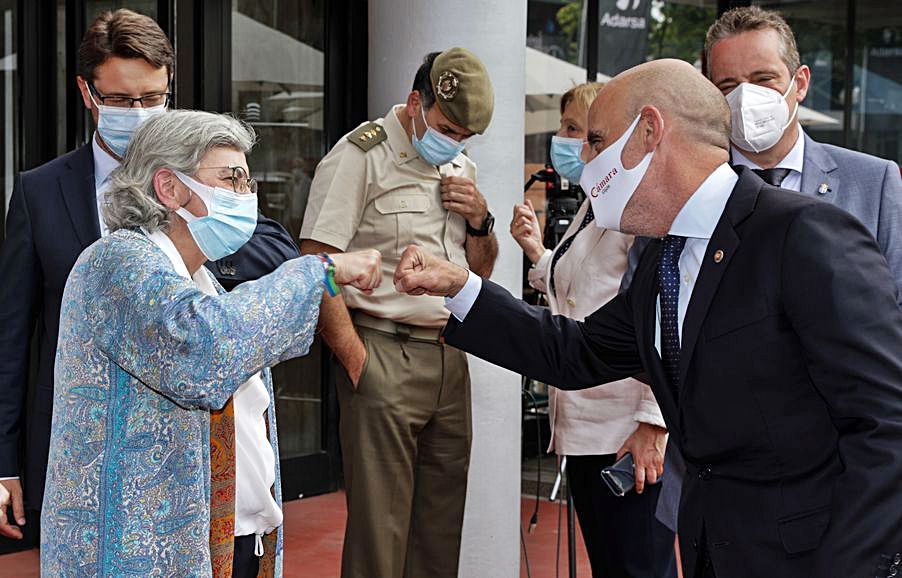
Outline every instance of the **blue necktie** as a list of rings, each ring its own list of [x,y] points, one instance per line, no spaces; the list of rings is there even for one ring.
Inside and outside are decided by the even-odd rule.
[[[662,360],[672,388],[675,394],[679,389],[680,333],[678,312],[680,285],[679,259],[686,241],[685,237],[668,235],[664,238],[659,266],[661,321],[661,338]]]
[[[560,258],[569,250],[578,234],[589,224],[594,221],[595,216],[591,204],[587,208],[587,212],[577,231],[570,237],[563,241],[555,252],[552,259],[550,270],[550,280],[552,293],[556,293],[554,273],[556,265]]]

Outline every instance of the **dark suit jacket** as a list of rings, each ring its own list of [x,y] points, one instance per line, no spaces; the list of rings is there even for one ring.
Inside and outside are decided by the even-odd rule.
[[[40,509],[43,494],[53,398],[54,366],[61,300],[66,279],[78,256],[100,236],[94,179],[93,147],[89,144],[34,169],[17,176],[7,218],[6,239],[0,247],[0,407],[0,477],[22,476],[28,508]],[[238,282],[268,274],[286,260],[298,256],[298,250],[288,234],[279,224],[261,216],[254,235],[250,242],[236,254],[208,266],[224,286],[232,287]],[[35,329],[37,333],[37,374],[29,411],[25,411],[26,386],[29,375],[30,346]],[[24,465],[20,460],[24,440]],[[26,425],[27,441],[21,438]]]
[[[446,343],[543,382],[586,387],[647,371],[672,438],[688,464],[679,517],[684,572],[692,577],[703,533],[718,577],[882,577],[902,547],[902,312],[897,305],[895,284],[872,236],[854,217],[828,204],[769,186],[743,168],[709,245],[683,323],[680,394],[671,391],[655,344],[657,273],[661,241],[654,240],[642,256],[631,287],[580,324],[525,304],[488,280],[463,324],[452,317],[445,331]],[[723,259],[716,263],[713,254],[722,249]]]
[[[800,193],[830,203],[847,211],[861,222],[875,238],[896,282],[898,303],[902,306],[902,181],[898,165],[894,162],[848,149],[815,141],[805,134],[804,157]],[[667,463],[671,472],[661,489],[656,516],[670,528],[675,529],[682,473],[681,458],[668,450]],[[628,256],[629,265],[621,284],[621,291],[625,290],[629,285],[641,255],[650,239],[637,236]]]

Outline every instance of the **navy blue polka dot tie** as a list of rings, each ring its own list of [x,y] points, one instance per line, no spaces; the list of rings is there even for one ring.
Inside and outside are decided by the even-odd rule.
[[[552,293],[556,293],[555,286],[554,273],[556,265],[560,258],[569,250],[573,243],[576,236],[588,225],[595,220],[594,213],[591,204],[587,207],[587,211],[576,233],[575,233],[558,246],[553,256],[550,270],[551,286]]]
[[[664,238],[659,266],[661,321],[661,338],[662,360],[671,386],[676,393],[679,388],[680,332],[678,313],[680,285],[679,259],[686,241],[685,237],[668,235]]]

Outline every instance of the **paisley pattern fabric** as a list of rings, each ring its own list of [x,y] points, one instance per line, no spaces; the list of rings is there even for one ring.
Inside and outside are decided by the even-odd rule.
[[[167,256],[140,232],[119,231],[94,243],[79,258],[67,282],[63,297],[55,379],[55,392],[48,473],[41,522],[41,575],[50,577],[103,576],[211,576],[210,539],[210,411],[222,408],[240,385],[260,370],[271,399],[268,417],[270,439],[278,456],[271,376],[268,368],[283,360],[306,354],[314,337],[322,291],[322,266],[316,257],[293,259],[263,279],[243,284],[230,293],[207,296],[192,281],[177,274]],[[282,528],[278,531],[273,575],[281,576]],[[281,504],[278,464],[276,459],[276,500]]]

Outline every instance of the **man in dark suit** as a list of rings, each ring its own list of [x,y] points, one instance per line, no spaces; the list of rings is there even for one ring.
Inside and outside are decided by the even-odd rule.
[[[91,142],[38,168],[18,174],[7,217],[6,238],[0,249],[0,461],[0,482],[11,494],[13,517],[0,527],[0,535],[21,536],[20,525],[27,533],[26,544],[35,544],[47,463],[60,306],[65,282],[78,255],[106,232],[99,214],[108,175],[118,165],[130,134],[141,119],[166,109],[173,64],[173,47],[153,19],[125,10],[101,14],[89,28],[79,50],[79,89],[98,129]],[[227,289],[269,273],[286,260],[298,256],[298,250],[286,231],[277,223],[260,215],[254,236],[239,252],[207,266]],[[30,345],[37,329],[37,377],[26,405],[26,390],[29,379]],[[0,541],[0,551],[18,546]]]
[[[897,284],[899,302],[902,306],[902,179],[896,162],[844,148],[815,141],[802,130],[800,119],[811,84],[811,69],[801,62],[793,31],[779,13],[754,6],[734,8],[722,14],[708,30],[705,45],[706,75],[728,99],[733,119],[730,162],[735,167],[747,166],[770,184],[817,198],[846,210],[860,221],[875,238]],[[670,472],[660,494],[657,517],[675,532],[682,468],[678,455],[668,450],[667,463]],[[622,290],[627,287],[648,239],[638,238],[632,247],[629,256],[630,266],[623,279]]]
[[[446,305],[453,314],[444,334],[446,342],[497,364],[545,382],[585,386],[646,372],[672,437],[689,467],[680,507],[680,539],[685,577],[867,577],[896,575],[902,561],[902,312],[897,305],[895,284],[874,239],[857,219],[829,204],[771,186],[745,168],[737,174],[728,166],[730,111],[717,90],[685,62],[655,61],[630,69],[607,84],[590,111],[590,145],[594,158],[586,166],[581,186],[592,194],[595,216],[625,232],[655,238],[643,255],[630,288],[579,324],[526,305],[496,285],[412,246],[405,252],[394,281],[400,291],[451,296]]]

